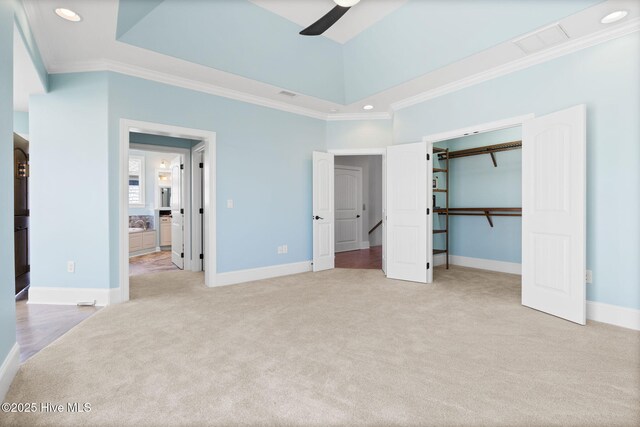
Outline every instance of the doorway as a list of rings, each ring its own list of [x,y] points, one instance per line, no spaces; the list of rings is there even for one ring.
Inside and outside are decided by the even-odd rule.
[[[135,276],[145,274],[180,270],[184,270],[184,245],[187,238],[184,227],[184,217],[190,213],[191,204],[189,200],[192,192],[185,177],[185,162],[189,162],[190,150],[179,146],[189,146],[198,142],[196,141],[138,133],[131,133],[130,140],[139,142],[130,144],[129,159],[129,276]],[[167,145],[159,146],[148,143],[161,143]]]
[[[381,224],[383,212],[382,205],[382,155],[352,155],[350,156],[336,156],[334,168],[335,226],[335,264],[336,268],[382,269],[382,228],[377,224]]]
[[[168,167],[152,168],[152,189],[145,188],[145,194],[150,194],[156,204],[167,201],[169,206],[154,205],[153,224],[154,230],[148,237],[147,246],[153,239],[156,245],[153,251],[164,255],[165,260],[157,260],[167,266],[168,256],[161,248],[170,249],[171,268],[193,271],[204,271],[205,286],[215,286],[216,259],[215,194],[215,133],[207,131],[122,119],[120,123],[120,175],[121,179],[120,194],[120,302],[129,300],[129,253],[136,247],[131,247],[129,207],[131,198],[137,191],[131,191],[130,182],[136,182],[129,170],[130,149],[148,149],[160,138],[166,141],[152,147],[153,151],[161,153],[158,160]],[[173,138],[189,145],[178,147],[165,140]],[[156,185],[163,177],[172,184]],[[142,233],[149,230],[148,226],[132,228],[143,228]],[[162,236],[163,226],[166,232]]]

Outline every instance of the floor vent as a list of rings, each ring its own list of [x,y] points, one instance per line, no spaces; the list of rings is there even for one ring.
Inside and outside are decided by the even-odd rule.
[[[554,24],[514,40],[512,41],[526,54],[530,54],[538,52],[567,41],[569,38],[568,34],[560,24]]]
[[[297,94],[284,90],[283,90],[279,92],[279,94],[285,96],[289,97],[293,97],[297,96]]]

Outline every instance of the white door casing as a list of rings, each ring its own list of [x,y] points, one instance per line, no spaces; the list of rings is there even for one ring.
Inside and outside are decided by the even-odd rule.
[[[427,154],[427,162],[426,166],[427,168],[426,175],[428,180],[426,185],[427,195],[426,193],[427,201],[427,248],[426,246],[427,254],[427,262],[428,266],[427,271],[427,283],[433,283],[433,204],[432,200],[433,192],[432,180],[433,174],[433,144],[427,142],[426,146]]]
[[[585,281],[586,257],[585,233],[586,217],[586,109],[584,105],[580,105],[527,121],[523,125],[522,171],[523,175],[522,260],[522,304],[529,307],[584,325],[586,308]]]
[[[182,161],[181,156],[178,156],[171,161],[171,172],[172,176],[171,189],[171,212],[172,216],[171,229],[171,258],[173,263],[180,269],[184,269],[184,239],[183,232],[184,218],[182,190],[183,172],[181,167]]]
[[[428,193],[427,156],[427,142],[421,142],[387,147],[387,190],[386,194],[387,202],[387,233],[386,272],[388,278],[427,283],[427,263],[432,264],[432,253],[428,250],[429,244],[427,240],[428,234],[427,210],[430,206],[427,202]]]
[[[313,194],[312,198],[313,246],[313,271],[315,272],[335,268],[334,221],[334,154],[313,151]]]
[[[386,153],[382,157],[382,226],[382,271],[386,276],[387,270],[386,266],[387,264],[387,223],[386,219],[387,209],[387,186],[386,157]]]
[[[335,199],[335,252],[351,251],[360,249],[362,230],[362,168],[336,165],[334,169]]]

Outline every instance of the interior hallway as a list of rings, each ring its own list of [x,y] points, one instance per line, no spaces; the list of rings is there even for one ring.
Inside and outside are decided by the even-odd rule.
[[[382,246],[375,246],[368,249],[335,253],[335,268],[341,268],[366,269],[382,269]]]

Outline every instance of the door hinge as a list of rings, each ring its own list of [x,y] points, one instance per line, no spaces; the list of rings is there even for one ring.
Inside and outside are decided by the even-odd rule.
[[[184,258],[184,253],[181,253],[181,258]]]
[[[184,209],[180,209],[180,214],[184,214]]]
[[[430,263],[427,263],[427,267],[425,268],[429,269],[430,267]]]
[[[199,259],[203,260],[204,259],[204,255],[202,254],[200,254],[199,257]]]
[[[180,167],[181,170],[185,169],[184,168],[184,164],[181,164]]]
[[[428,207],[426,210],[426,214],[429,215],[430,214],[430,210]]]
[[[202,163],[199,163],[199,168],[203,168],[204,167],[204,163],[200,162]]]
[[[427,159],[428,162],[430,159],[430,154],[427,153],[426,155]]]
[[[200,214],[203,214],[204,211],[203,208],[200,208],[199,211]]]

